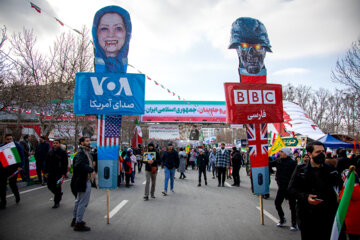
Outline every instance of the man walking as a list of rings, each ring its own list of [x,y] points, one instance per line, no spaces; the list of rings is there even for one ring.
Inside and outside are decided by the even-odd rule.
[[[208,159],[206,155],[205,154],[203,149],[199,149],[199,155],[197,156],[197,160],[199,171],[199,180],[198,187],[202,186],[201,185],[201,176],[203,173],[204,177],[205,185],[207,185],[206,169],[208,165]]]
[[[218,174],[218,187],[222,186],[223,188],[224,186],[226,170],[230,167],[230,155],[229,151],[225,149],[225,143],[221,143],[221,149],[217,151],[216,156],[216,160],[215,167],[217,168]]]
[[[291,178],[289,185],[289,193],[297,199],[297,214],[299,227],[301,232],[301,236],[303,240],[309,239],[326,240],[330,239],[332,227],[338,204],[337,201],[337,195],[334,189],[341,184],[340,176],[334,167],[325,164],[325,148],[322,142],[317,141],[307,144],[306,149],[310,157],[310,161],[306,164],[298,165],[295,170]]]
[[[234,186],[240,187],[240,177],[239,173],[241,166],[242,161],[242,157],[240,153],[241,152],[237,150],[235,146],[234,148],[233,146],[231,154],[231,159],[233,170],[234,183],[231,185]]]
[[[17,185],[17,178],[18,174],[15,172],[21,172],[24,162],[24,153],[22,148],[20,144],[14,141],[13,140],[13,136],[10,134],[6,134],[5,137],[5,142],[4,144],[0,146],[1,147],[12,142],[14,142],[21,159],[21,163],[15,164],[5,167],[4,168],[0,161],[0,209],[5,209],[6,207],[6,189],[8,179],[9,181],[9,185],[15,197],[16,204],[20,202],[20,197]]]
[[[215,174],[217,171],[215,166],[216,160],[216,148],[212,148],[214,149],[210,152],[209,159],[210,164],[209,164],[212,169],[213,180],[214,178],[215,180]]]
[[[29,141],[29,135],[24,135],[23,137],[23,141],[20,142],[21,147],[22,146],[24,154],[24,158],[23,171],[22,170],[23,177],[22,175],[23,180],[27,182],[30,181],[29,164],[29,158],[31,154],[31,145]]]
[[[47,182],[45,174],[46,168],[46,158],[49,151],[50,147],[49,143],[46,142],[44,136],[41,136],[39,142],[36,147],[35,155],[36,165],[36,170],[37,174],[38,182],[39,183],[43,185]],[[43,178],[42,176],[43,173]]]
[[[145,174],[146,178],[145,191],[144,199],[146,202],[149,198],[149,194],[150,180],[151,182],[151,198],[155,198],[156,177],[157,176],[158,166],[160,162],[160,157],[159,153],[155,150],[155,147],[153,143],[149,143],[148,146],[148,151],[150,154],[154,154],[155,158],[154,160],[149,160],[145,162]]]
[[[174,191],[174,183],[175,171],[179,166],[179,158],[178,154],[173,148],[173,146],[171,142],[170,144],[169,142],[167,151],[165,152],[164,153],[162,160],[162,164],[165,168],[164,169],[165,177],[164,190],[162,193],[165,197],[167,194],[168,186],[169,178],[170,180],[170,188],[173,193]]]
[[[71,225],[74,227],[74,231],[90,231],[90,227],[86,226],[84,221],[82,221],[85,211],[90,199],[91,187],[91,181],[95,179],[95,174],[94,170],[90,156],[90,138],[86,137],[81,137],[79,141],[80,145],[79,150],[77,154],[74,159],[74,169],[73,176],[71,181],[71,185],[72,191],[76,196],[75,204],[73,212],[73,219]]]
[[[280,221],[276,226],[281,227],[286,223],[286,219],[285,219],[283,210],[281,206],[284,200],[284,199],[288,199],[291,212],[291,224],[290,231],[297,231],[296,218],[296,200],[293,196],[289,196],[288,191],[288,187],[292,174],[297,166],[297,162],[291,158],[291,148],[283,147],[279,152],[280,157],[276,160],[269,163],[270,167],[277,167],[276,175],[275,179],[276,179],[278,185],[278,189],[277,194],[275,200],[275,206],[279,216]]]
[[[54,206],[51,208],[58,208],[62,197],[62,193],[61,184],[65,178],[67,173],[68,161],[68,157],[66,152],[60,146],[60,140],[53,140],[53,147],[47,155],[46,160],[47,183],[49,189],[54,195]]]

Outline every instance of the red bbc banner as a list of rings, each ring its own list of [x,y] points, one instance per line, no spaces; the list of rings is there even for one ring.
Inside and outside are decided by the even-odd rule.
[[[227,123],[232,124],[268,123],[276,123],[284,121],[283,116],[282,91],[282,86],[278,84],[240,83],[224,83],[226,99],[227,115]]]

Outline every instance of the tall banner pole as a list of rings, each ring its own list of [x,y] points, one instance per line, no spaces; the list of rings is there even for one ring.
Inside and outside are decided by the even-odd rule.
[[[95,68],[95,73],[77,73],[75,80],[74,103],[74,113],[84,115],[97,115],[97,141],[98,169],[99,189],[106,189],[107,203],[107,222],[109,225],[109,212],[110,204],[109,197],[110,193],[109,189],[116,189],[117,185],[118,164],[121,132],[122,115],[140,115],[144,114],[145,102],[145,74],[128,74],[127,70],[129,45],[131,37],[132,27],[129,13],[124,9],[118,6],[107,6],[97,11],[94,17],[92,31],[95,56],[94,62]]]
[[[260,205],[260,211],[261,225],[264,225],[264,220],[263,205],[263,196],[261,195],[259,195]]]
[[[247,133],[251,166],[251,175],[254,194],[259,196],[261,224],[264,225],[263,208],[263,200],[262,195],[269,194],[269,172],[267,123],[283,122],[282,91],[281,85],[273,84],[267,84],[267,72],[264,63],[266,52],[272,52],[270,43],[265,26],[259,20],[251,18],[241,17],[236,20],[232,25],[230,43],[229,48],[237,50],[239,61],[238,71],[240,78],[240,83],[224,83],[227,109],[227,123],[234,124],[246,124]]]
[[[110,203],[109,205],[110,192],[109,189],[106,189],[107,197],[107,224],[109,224],[109,211],[110,205],[109,207]]]

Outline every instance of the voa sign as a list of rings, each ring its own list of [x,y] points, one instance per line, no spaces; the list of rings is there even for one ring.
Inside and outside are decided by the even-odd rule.
[[[117,115],[140,115],[144,114],[145,98],[145,75],[141,74],[130,74],[108,73],[77,73],[75,81],[74,112],[77,114],[87,114],[102,115],[106,114]]]

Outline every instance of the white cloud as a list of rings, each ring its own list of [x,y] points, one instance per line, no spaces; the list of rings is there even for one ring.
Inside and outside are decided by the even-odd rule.
[[[297,74],[305,74],[311,72],[307,69],[303,68],[287,68],[285,69],[279,70],[273,73],[272,75],[275,76],[294,75]]]

